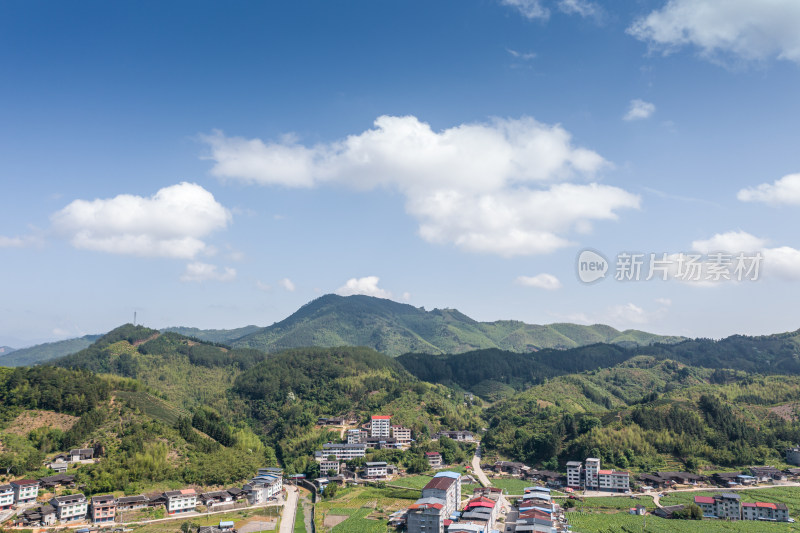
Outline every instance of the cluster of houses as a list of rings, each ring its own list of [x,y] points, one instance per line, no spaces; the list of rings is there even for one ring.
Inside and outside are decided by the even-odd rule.
[[[257,474],[242,489],[234,487],[224,490],[199,494],[193,489],[174,490],[156,494],[119,497],[110,494],[98,495],[88,498],[82,493],[54,496],[46,504],[27,508],[14,519],[11,525],[26,527],[46,527],[61,523],[73,523],[89,520],[95,524],[102,524],[115,521],[118,512],[133,511],[164,506],[169,516],[196,511],[198,505],[203,504],[209,511],[234,507],[237,502],[246,502],[250,505],[258,505],[277,498],[283,487],[283,471],[277,468],[258,469]],[[7,485],[0,485],[0,509],[8,509],[14,506],[24,506],[37,503],[40,488],[53,488],[57,486],[74,486],[74,476],[58,475],[37,480],[16,480]]]
[[[552,488],[558,488],[567,487],[573,489],[579,489],[610,492],[628,492],[631,488],[631,477],[629,472],[606,469],[601,469],[601,460],[597,458],[588,458],[583,462],[571,461],[566,464],[566,475],[554,471],[533,469],[519,462],[497,461],[491,465],[482,465],[483,470],[491,470],[498,474],[507,474],[534,482],[541,482]]]
[[[760,502],[741,502],[740,494],[732,493],[723,493],[710,496],[694,496],[694,502],[702,511],[704,518],[715,518],[729,520],[752,520],[778,522],[792,522],[787,506],[782,503]],[[685,508],[684,504],[660,508],[655,511],[656,515],[666,518],[672,518],[675,512],[681,511]]]
[[[98,446],[98,449],[92,448],[80,448],[71,450],[67,453],[59,454],[54,457],[51,462],[46,465],[56,473],[64,473],[67,471],[69,464],[82,464],[93,463],[96,454],[102,450]]]
[[[517,514],[516,520],[508,523],[505,531],[524,533],[532,532],[539,533],[562,533],[568,530],[566,516],[561,506],[553,501],[548,488],[535,486],[525,488],[523,498],[517,501],[516,510]]]

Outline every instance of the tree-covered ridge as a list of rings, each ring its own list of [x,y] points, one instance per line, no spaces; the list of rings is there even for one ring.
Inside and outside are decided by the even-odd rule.
[[[323,296],[305,305],[284,320],[233,341],[233,346],[246,346],[272,352],[290,348],[309,346],[331,347],[340,346],[369,346],[380,352],[395,356],[409,352],[440,354],[465,352],[470,350],[494,348],[518,352],[528,352],[546,348],[567,348],[602,342],[629,346],[659,342],[676,342],[683,339],[676,337],[663,337],[633,330],[621,332],[608,326],[586,326],[571,324],[531,325],[516,321],[478,322],[454,309],[436,309],[430,311],[385,299],[359,295],[344,297],[330,294]]]
[[[231,329],[201,329],[193,327],[170,327],[160,330],[165,333],[172,332],[203,341],[227,344],[237,339],[255,332],[261,329],[259,326],[252,325]]]
[[[687,366],[678,362],[641,355],[615,367],[555,378],[503,401],[488,410],[489,429],[483,440],[487,449],[534,464],[554,464],[597,455],[609,466],[647,470],[664,469],[668,465],[694,470],[703,465],[730,467],[757,464],[781,464],[784,449],[800,440],[800,424],[797,419],[779,415],[769,407],[775,405],[796,404],[800,399],[800,378],[793,376],[756,376],[740,371],[707,369]]]
[[[48,367],[21,368],[7,369],[0,373],[0,409],[15,407],[27,409],[44,409],[74,415],[82,415],[94,408],[99,403],[109,399],[109,385],[89,372],[81,371],[72,371],[60,368]]]
[[[258,433],[266,435],[286,465],[297,471],[305,471],[308,454],[330,439],[340,440],[340,434],[330,434],[327,430],[314,428],[318,416],[348,415],[363,423],[372,414],[385,414],[393,416],[392,423],[410,427],[417,435],[430,434],[442,428],[469,429],[476,431],[481,425],[480,408],[465,405],[461,397],[445,387],[421,382],[405,371],[397,361],[371,348],[311,348],[290,350],[269,356],[265,361],[246,371],[235,380],[233,390],[249,412]]]
[[[102,336],[99,335],[87,335],[82,337],[41,344],[26,348],[15,350],[7,354],[0,354],[0,366],[12,367],[21,366],[29,366],[38,363],[44,362],[75,353],[91,345]]]
[[[563,350],[546,349],[530,354],[523,354],[493,349],[441,356],[410,353],[396,358],[406,369],[421,380],[458,386],[491,400],[499,399],[557,376],[610,367],[642,355],[647,355],[659,360],[672,360],[693,366],[714,369],[730,369],[765,374],[800,375],[800,333],[791,332],[769,336],[751,337],[738,335],[719,340],[702,339],[688,340],[679,343],[629,347],[604,343]]]

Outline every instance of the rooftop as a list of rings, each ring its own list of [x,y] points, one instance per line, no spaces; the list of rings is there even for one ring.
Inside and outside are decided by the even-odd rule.
[[[454,484],[456,480],[450,477],[434,477],[431,481],[427,483],[422,491],[431,489],[436,490],[447,490]]]

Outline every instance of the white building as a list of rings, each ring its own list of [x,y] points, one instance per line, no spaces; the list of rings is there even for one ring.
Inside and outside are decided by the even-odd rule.
[[[599,490],[599,481],[600,459],[596,458],[587,458],[585,462],[585,488],[588,490]]]
[[[422,490],[422,498],[437,498],[445,501],[444,517],[448,517],[457,510],[461,500],[461,476],[458,472],[438,472],[434,477]]]
[[[359,444],[363,442],[365,435],[361,429],[355,428],[357,429],[347,429],[347,444]]]
[[[606,491],[625,492],[630,490],[630,474],[627,472],[608,470],[598,470],[598,480],[599,490]]]
[[[364,473],[365,477],[370,478],[384,478],[388,475],[387,470],[388,466],[386,462],[381,461],[381,462],[365,462]]]
[[[580,488],[581,484],[581,478],[583,471],[583,466],[581,462],[577,461],[571,461],[566,463],[567,473],[567,486],[573,488]]]
[[[13,505],[15,501],[14,488],[9,484],[4,485],[0,485],[0,510],[10,509]]]
[[[55,508],[58,521],[67,522],[81,520],[85,519],[88,511],[88,502],[86,498],[82,493],[72,495],[60,496],[50,499],[50,504]]]
[[[14,495],[16,504],[19,504],[35,502],[38,496],[39,486],[39,482],[35,480],[21,479],[10,482],[14,491]]]
[[[366,451],[366,444],[353,444],[327,443],[323,445],[323,449],[319,455],[323,458],[327,458],[331,455],[335,456],[338,461],[349,461],[356,458],[365,457]]]
[[[333,472],[333,475],[338,475],[340,472],[340,462],[337,460],[331,461],[324,458],[320,463],[320,475],[325,476],[332,475],[329,473]]]
[[[373,415],[371,418],[370,435],[371,437],[388,438],[391,436],[391,416],[379,415]]]
[[[179,490],[165,492],[164,495],[166,498],[166,509],[168,514],[172,515],[172,514],[189,512],[195,510],[197,506],[197,495],[194,489],[185,489]]]
[[[411,436],[411,429],[400,426],[392,426],[392,437],[396,439],[399,444],[404,445],[410,445],[412,439]]]

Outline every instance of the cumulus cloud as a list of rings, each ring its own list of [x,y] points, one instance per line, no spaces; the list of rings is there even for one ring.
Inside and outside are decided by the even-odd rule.
[[[656,300],[659,306],[655,308],[646,308],[631,302],[609,306],[600,312],[588,314],[584,312],[576,313],[564,316],[563,318],[577,323],[588,324],[607,324],[622,330],[633,328],[639,328],[647,324],[657,323],[663,320],[669,312],[668,307],[672,303]]]
[[[628,112],[622,117],[626,121],[630,121],[646,119],[650,117],[655,111],[657,107],[653,104],[639,99],[635,99],[630,102]]]
[[[706,240],[696,240],[692,242],[692,250],[705,254],[722,251],[735,252],[751,252],[763,250],[765,246],[765,241],[746,232],[742,231],[733,231],[725,233],[717,234]]]
[[[618,209],[639,208],[639,197],[615,187],[584,182],[609,164],[596,152],[573,145],[570,134],[559,125],[545,125],[531,118],[496,120],[489,123],[465,124],[438,132],[413,116],[399,117],[382,116],[376,120],[374,128],[332,143],[303,146],[290,136],[276,142],[227,137],[219,132],[205,138],[211,149],[211,159],[216,161],[211,173],[218,177],[268,185],[307,187],[329,183],[343,184],[359,190],[381,187],[400,191],[406,197],[406,211],[419,222],[419,233],[427,242],[450,243],[469,251],[493,253],[508,256],[551,252],[570,243],[564,235],[572,231],[589,232],[593,221],[616,219]],[[584,183],[564,183],[575,176],[583,179]]]
[[[551,274],[543,273],[535,276],[520,276],[516,278],[516,283],[523,286],[538,288],[548,290],[556,290],[562,287],[560,280]]]
[[[230,212],[213,198],[212,194],[197,184],[183,182],[179,184],[163,188],[151,197],[146,197],[124,194],[109,199],[75,200],[51,217],[55,230],[69,237],[72,245],[77,248],[120,254],[191,259],[202,252],[209,252],[212,248],[202,240],[214,231],[226,227],[231,218]]]
[[[548,9],[542,5],[540,0],[500,0],[501,5],[509,6],[514,8],[525,17],[529,19],[545,19],[549,18],[550,13]]]
[[[755,236],[743,231],[733,231],[725,233],[717,234],[706,240],[697,240],[692,243],[692,249],[703,254],[712,254],[716,252],[726,252],[735,256],[740,253],[751,254],[760,252],[763,258],[759,268],[759,277],[772,277],[785,280],[800,280],[800,250],[788,246],[768,247],[766,240]]]
[[[379,281],[379,277],[375,276],[368,276],[366,277],[349,279],[343,286],[338,288],[335,293],[342,296],[359,295],[364,295],[382,298],[391,298],[391,293],[383,289],[378,286]]]
[[[287,291],[292,292],[294,292],[296,288],[295,284],[288,278],[284,278],[279,281],[279,285]]]
[[[179,279],[184,282],[193,282],[216,281],[227,282],[236,279],[236,270],[229,267],[225,267],[221,270],[215,265],[199,262],[193,262],[186,265],[186,269]]]
[[[761,202],[771,204],[800,205],[800,173],[785,176],[778,180],[772,183],[764,183],[752,188],[746,188],[739,191],[737,197],[740,201],[749,202]]]
[[[800,34],[797,30],[800,25],[800,3],[795,0],[761,0],[757,2],[750,0],[669,0],[664,6],[635,21],[627,30],[629,34],[666,52],[679,47],[690,45],[697,47],[703,56],[716,60],[732,55],[745,60],[762,60],[775,57],[800,63]]]

